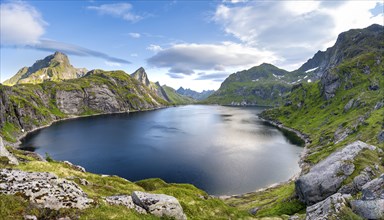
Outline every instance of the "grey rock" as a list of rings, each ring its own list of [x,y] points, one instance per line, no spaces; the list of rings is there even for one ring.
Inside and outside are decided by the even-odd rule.
[[[375,91],[379,89],[379,86],[377,85],[369,85],[368,89],[369,87],[369,90]]]
[[[346,146],[342,149],[333,153],[325,159],[321,161],[310,169],[310,171],[306,174],[301,176],[295,183],[296,192],[298,195],[300,200],[304,202],[308,205],[312,205],[320,201],[321,201],[337,192],[340,188],[342,183],[347,177],[353,173],[354,169],[353,160],[361,150],[366,149],[373,150],[377,148],[360,141],[357,141]]]
[[[81,172],[86,172],[85,168],[84,168],[81,166],[72,164],[71,162],[67,161],[63,161],[63,163],[71,167],[71,168]]]
[[[371,181],[365,184],[362,188],[363,197],[361,198],[364,200],[383,199],[384,199],[384,174],[383,174],[378,178],[374,179]]]
[[[378,199],[374,200],[359,200],[351,201],[352,211],[361,216],[366,219],[383,219],[384,217],[384,199]]]
[[[383,130],[378,134],[377,138],[379,142],[379,143],[383,143],[384,141],[384,130]]]
[[[328,100],[335,96],[336,90],[340,87],[341,83],[339,76],[331,71],[326,71],[321,78],[321,82],[320,80],[321,86],[321,92],[325,99]]]
[[[36,216],[32,215],[25,215],[24,218],[24,220],[38,220]]]
[[[384,101],[379,101],[381,102],[377,102],[374,108],[376,110],[377,110],[383,107],[384,105]]]
[[[18,165],[18,161],[5,147],[3,143],[3,141],[1,137],[0,138],[0,157],[4,157],[8,158],[10,164]]]
[[[180,204],[176,198],[168,195],[160,194],[152,194],[138,191],[134,191],[131,196],[134,203],[145,209],[148,212],[156,216],[161,217],[169,217],[173,218],[177,220],[183,220],[187,219]]]
[[[88,207],[94,201],[88,198],[88,196],[73,182],[63,179],[58,178],[56,175],[49,173],[33,172],[29,172],[7,169],[0,169],[0,193],[11,194],[21,194],[26,198],[35,203],[45,208],[58,210],[62,208],[74,208],[83,209]]]
[[[105,198],[106,202],[107,202],[112,205],[121,205],[125,206],[130,209],[134,209],[139,213],[143,214],[147,214],[146,210],[143,208],[139,206],[134,203],[131,196],[127,195],[118,195],[116,196],[110,196]]]
[[[351,201],[352,210],[357,214],[367,219],[384,219],[384,173],[380,177],[373,180],[365,184],[362,188],[362,199],[358,200]]]
[[[248,212],[253,215],[255,215],[260,209],[260,207],[253,207],[255,208],[251,208]]]
[[[340,193],[336,193],[326,199],[311,206],[308,206],[306,210],[306,220],[320,220],[329,219],[332,217],[337,217],[341,210],[345,207],[347,207],[347,199],[351,197],[347,195],[343,195]]]
[[[344,112],[346,112],[351,109],[353,105],[355,100],[353,99],[351,99],[344,107]]]

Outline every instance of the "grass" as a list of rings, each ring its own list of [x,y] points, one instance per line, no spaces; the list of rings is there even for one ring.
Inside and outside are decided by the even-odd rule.
[[[259,207],[259,212],[258,210],[255,217],[277,216],[288,215],[292,215],[296,213],[305,213],[305,205],[298,200],[295,195],[295,188],[293,182],[289,182],[266,190],[257,192],[249,193],[242,195],[238,196],[234,196],[228,199],[224,199],[225,203],[231,206],[239,208],[241,210],[247,211],[252,208]]]
[[[157,193],[171,195],[178,199],[189,219],[245,219],[250,217],[247,211],[238,209],[225,204],[221,199],[212,198],[205,192],[189,184],[174,184],[166,183],[159,179],[149,179],[140,181],[134,183],[117,176],[103,176],[86,172],[86,173],[81,172],[74,169],[68,165],[57,161],[49,162],[45,162],[33,160],[33,161],[22,163],[14,168],[26,171],[43,172],[48,172],[53,173],[60,177],[75,181],[87,194],[91,198],[96,202],[93,207],[77,212],[81,219],[157,219],[153,216],[147,215],[141,215],[133,211],[121,206],[110,206],[103,201],[104,197],[113,195],[130,194],[134,191],[146,191],[152,193]],[[88,181],[89,185],[80,185],[80,179],[84,179]]]

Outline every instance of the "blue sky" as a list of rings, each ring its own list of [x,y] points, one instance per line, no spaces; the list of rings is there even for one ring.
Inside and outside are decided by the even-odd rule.
[[[221,1],[56,1],[1,1],[0,19],[1,35],[0,62],[1,81],[8,79],[24,66],[28,66],[57,50],[67,53],[74,67],[84,67],[90,70],[95,68],[109,70],[120,69],[130,73],[142,66],[146,69],[151,81],[155,81],[172,86],[176,89],[181,86],[199,91],[206,89],[218,89],[222,81],[230,74],[266,62],[290,70],[296,69],[316,52],[333,45],[339,33],[354,28],[363,28],[374,23],[383,24],[383,5],[382,1],[268,1],[227,0]]]

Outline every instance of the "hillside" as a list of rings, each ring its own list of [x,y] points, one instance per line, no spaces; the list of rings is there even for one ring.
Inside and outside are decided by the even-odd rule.
[[[162,87],[167,95],[171,103],[180,104],[191,104],[196,102],[196,100],[187,96],[183,95],[179,93],[174,89],[171,87],[164,85]]]
[[[146,86],[160,97],[166,101],[174,105],[177,105],[190,104],[194,102],[194,100],[183,95],[178,94],[173,88],[166,86],[161,86],[159,82],[154,83],[150,81],[146,72],[144,68],[140,66],[140,68],[130,75],[134,78]]]
[[[353,29],[340,34],[337,39],[336,43],[325,51],[318,52],[298,69],[294,71],[290,72],[280,69],[270,64],[262,64],[253,68],[232,74],[223,82],[219,90],[208,98],[204,103],[210,103],[228,105],[260,105],[277,106],[283,104],[283,97],[288,94],[293,85],[305,82],[313,82],[319,79],[331,69],[340,64],[344,61],[355,57],[368,51],[380,53],[384,46],[384,35],[383,26],[375,24],[363,29]]]
[[[11,87],[0,85],[0,104],[1,108],[0,115],[0,127],[2,136],[8,141],[12,141],[22,129],[29,131],[33,129],[50,123],[55,120],[76,116],[123,112],[152,109],[166,106],[168,103],[147,87],[129,75],[122,71],[105,71],[98,70],[89,72],[85,77],[77,79],[68,80],[61,82],[46,82],[39,84],[28,84],[16,85]]]
[[[226,105],[257,105],[274,106],[279,104],[286,93],[290,91],[291,85],[286,79],[289,72],[278,68],[270,64],[265,63],[247,70],[241,71],[230,75],[222,84],[218,90],[204,101],[206,103],[210,103]]]
[[[17,84],[23,84],[30,83],[34,84],[41,83],[45,81],[60,81],[69,79],[73,79],[81,77],[88,71],[83,68],[74,68],[70,63],[68,57],[64,54],[60,52],[56,52],[52,55],[50,55],[45,58],[41,60],[36,61],[31,67],[23,67],[13,76],[2,84],[11,86]]]

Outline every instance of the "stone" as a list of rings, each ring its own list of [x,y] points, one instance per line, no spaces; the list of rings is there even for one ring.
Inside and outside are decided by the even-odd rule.
[[[260,207],[255,207],[253,208],[252,208],[248,211],[251,215],[255,215],[260,209]]]
[[[384,130],[383,130],[378,134],[377,138],[379,143],[383,143],[384,141]]]
[[[347,201],[350,197],[351,196],[340,194],[342,193],[337,193],[333,195],[324,200],[313,205],[307,207],[306,212],[306,220],[315,220],[334,219],[338,219],[337,217],[340,212],[343,208],[347,207],[348,202]]]
[[[86,172],[85,168],[82,167],[78,165],[75,165],[68,161],[63,161],[63,163],[71,167],[71,168],[81,172]]]
[[[353,99],[351,99],[344,107],[344,112],[346,112],[351,109],[353,105],[355,100]]]
[[[353,211],[357,214],[367,219],[384,219],[384,173],[378,178],[374,179],[362,186],[362,199],[358,200],[351,201],[351,206]]]
[[[183,220],[187,219],[179,202],[176,198],[168,195],[160,194],[152,194],[139,191],[134,191],[131,196],[134,203],[145,209],[147,212],[152,214],[158,217],[168,217],[173,218],[177,220]]]
[[[0,138],[0,157],[4,157],[8,158],[10,164],[18,165],[19,164],[17,159],[6,149],[3,143],[3,141],[1,137]]]
[[[83,209],[88,207],[94,201],[88,198],[88,196],[78,187],[76,183],[60,178],[53,174],[44,172],[27,172],[18,170],[4,169],[0,169],[0,193],[11,194],[19,194],[42,207],[57,210],[64,208],[74,208]]]
[[[24,220],[38,220],[36,216],[34,215],[25,215],[24,218]]]
[[[353,160],[361,150],[366,149],[373,150],[377,148],[360,141],[355,142],[350,144],[338,151],[333,153],[325,159],[312,167],[308,173],[298,178],[295,183],[296,192],[300,200],[304,202],[308,205],[312,205],[327,198],[328,197],[336,193],[340,188],[343,181],[352,174],[355,168],[353,164]]]
[[[375,200],[356,200],[351,202],[352,210],[357,214],[361,216],[366,219],[383,219],[384,217],[384,199],[379,199]]]
[[[134,209],[139,213],[143,214],[147,214],[146,210],[143,208],[139,206],[134,203],[131,196],[127,195],[117,195],[115,196],[110,196],[105,198],[106,202],[107,202],[112,205],[121,205],[125,206],[130,209]]]

